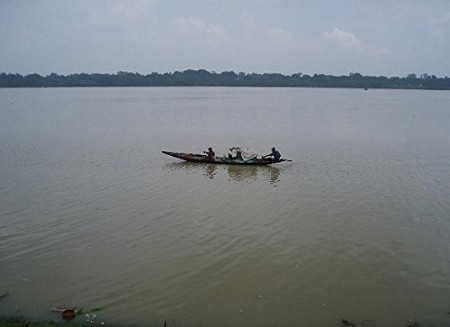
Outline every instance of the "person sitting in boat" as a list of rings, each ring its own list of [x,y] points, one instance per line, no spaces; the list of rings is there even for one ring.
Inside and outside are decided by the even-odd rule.
[[[279,161],[281,159],[281,155],[280,152],[275,149],[275,147],[274,146],[271,150],[272,152],[270,154],[263,156],[263,159],[269,158],[273,161]]]
[[[215,160],[215,153],[211,147],[210,148],[209,146],[208,151],[204,151],[205,154],[207,154],[208,159],[213,160]]]

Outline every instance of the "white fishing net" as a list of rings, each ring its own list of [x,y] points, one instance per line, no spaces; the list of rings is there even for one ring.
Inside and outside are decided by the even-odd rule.
[[[229,149],[228,153],[231,158],[236,159],[241,159],[245,161],[253,160],[257,158],[257,152],[251,149],[247,148],[235,147],[233,147]],[[239,155],[240,152],[240,157]]]

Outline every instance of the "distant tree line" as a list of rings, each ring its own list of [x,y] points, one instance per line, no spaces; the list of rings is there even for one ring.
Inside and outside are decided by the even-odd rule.
[[[202,70],[189,70],[167,73],[153,73],[145,75],[128,72],[118,72],[114,74],[100,74],[96,73],[90,74],[83,73],[66,75],[51,74],[46,76],[35,74],[27,75],[0,73],[0,87],[4,88],[11,87],[102,87],[125,86],[244,86],[267,87],[328,87],[351,88],[384,88],[407,89],[429,89],[450,90],[450,78],[424,74],[420,75],[410,74],[404,77],[364,76],[358,73],[351,73],[347,76],[338,76],[319,74],[312,75],[297,73],[290,75],[285,75],[278,73],[266,73],[262,74],[227,71],[219,73]]]

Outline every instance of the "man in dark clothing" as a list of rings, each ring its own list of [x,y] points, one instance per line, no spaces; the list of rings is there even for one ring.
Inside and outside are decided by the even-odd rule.
[[[215,159],[215,153],[210,146],[208,149],[208,152],[204,151],[205,155],[206,153],[208,157],[208,159],[213,160]]]
[[[275,149],[275,147],[273,147],[271,153],[265,156],[263,156],[264,159],[268,157],[272,157],[270,158],[274,161],[279,161],[281,157],[281,156],[280,152]]]

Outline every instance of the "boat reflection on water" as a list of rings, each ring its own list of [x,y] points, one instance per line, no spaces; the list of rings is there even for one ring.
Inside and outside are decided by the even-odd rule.
[[[256,181],[262,177],[263,179],[267,179],[269,183],[274,185],[279,181],[280,171],[278,168],[271,166],[267,166],[223,165],[199,163],[187,162],[179,162],[175,163],[169,164],[170,170],[184,170],[188,172],[195,172],[202,171],[203,176],[214,179],[218,173],[223,172],[227,173],[230,181],[234,181],[251,183]]]
[[[228,173],[230,180],[248,182],[253,182],[262,176],[264,176],[264,179],[268,179],[271,184],[276,184],[279,180],[280,172],[278,168],[271,166],[243,166],[227,165],[226,169]]]
[[[204,176],[206,176],[210,178],[211,179],[213,179],[217,172],[217,165],[213,164],[206,164],[204,168]]]
[[[197,172],[202,171],[204,176],[209,178],[213,180],[217,172],[217,165],[213,164],[198,163],[190,162],[177,162],[175,163],[168,164],[166,165],[170,170],[174,171],[183,170],[187,172]]]
[[[258,167],[256,166],[227,166],[226,169],[228,173],[229,177],[229,180],[248,182],[253,182],[257,180]]]

